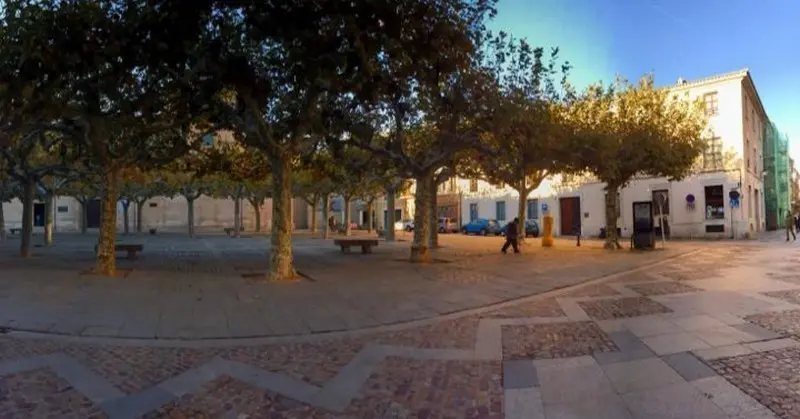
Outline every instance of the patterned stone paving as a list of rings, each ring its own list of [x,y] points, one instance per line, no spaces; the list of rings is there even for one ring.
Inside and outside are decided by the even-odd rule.
[[[588,314],[590,318],[598,320],[606,320],[620,318],[643,316],[652,314],[667,313],[673,311],[663,305],[650,299],[642,297],[629,297],[625,298],[591,301],[581,301],[577,304]]]
[[[79,419],[90,418],[103,418],[107,417],[94,404],[57,375],[46,369],[38,369],[19,373],[0,376],[0,418],[46,418],[50,419],[71,418]]]
[[[700,291],[700,289],[679,283],[673,282],[651,282],[653,283],[633,284],[626,285],[626,287],[644,296],[650,296],[696,292]]]
[[[438,322],[431,325],[372,335],[368,338],[370,342],[425,348],[450,348],[469,349],[473,347],[476,339],[477,329],[481,316],[474,315],[455,319]],[[541,307],[536,305],[532,306]]]
[[[559,297],[566,298],[596,297],[613,297],[620,296],[620,293],[607,285],[603,284],[591,284],[559,295]]]
[[[787,290],[786,291],[782,291],[768,292],[763,294],[770,297],[776,298],[787,301],[791,303],[800,305],[800,290]]]
[[[618,349],[611,339],[593,322],[575,322],[573,323],[562,323],[503,327],[503,353],[505,359],[526,359],[559,358],[573,357],[592,354],[596,352],[604,352],[617,351]]]
[[[608,283],[638,283],[642,282],[655,281],[659,279],[644,272],[636,272],[634,273],[626,274],[612,280]]]
[[[710,366],[729,381],[750,396],[771,410],[781,418],[791,419],[800,417],[800,347],[788,348],[733,357],[720,359],[709,362]]]
[[[679,281],[689,281],[697,279],[693,274],[687,271],[679,270],[673,270],[671,271],[667,271],[659,272],[660,275],[672,280]]]
[[[756,314],[745,317],[745,320],[772,331],[786,337],[791,337],[800,338],[800,310],[787,310],[789,311],[772,312]]]
[[[490,311],[483,316],[485,317],[511,318],[528,317],[561,317],[566,315],[555,298],[549,298],[547,299],[537,300],[513,305],[499,309]]]
[[[156,411],[144,416],[145,419],[202,419],[225,418],[276,418],[309,419],[331,419],[344,417],[331,412],[327,412],[310,407],[281,396],[271,393],[229,377],[221,377],[204,385],[196,392],[182,397],[161,407]]]

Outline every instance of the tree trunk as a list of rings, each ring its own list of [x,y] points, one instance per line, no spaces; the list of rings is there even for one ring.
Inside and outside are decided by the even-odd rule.
[[[81,210],[81,234],[86,234],[88,229],[88,199],[80,200]]]
[[[372,233],[374,227],[373,224],[373,204],[374,203],[370,202],[367,205],[367,212],[368,218],[367,227],[368,233]]]
[[[606,188],[605,205],[606,229],[606,238],[604,246],[605,249],[617,250],[623,248],[621,247],[617,233],[617,200],[618,186],[609,184]]]
[[[3,202],[0,202],[0,240],[5,240],[7,237],[7,235],[5,227],[5,220],[4,215]]]
[[[351,214],[350,207],[351,197],[344,197],[344,214],[343,221],[345,228],[345,236],[349,236],[352,234],[351,227],[351,218],[350,220]]]
[[[395,192],[393,188],[389,187],[386,192],[386,208],[387,214],[385,218],[385,240],[388,242],[395,242],[395,232],[394,225],[396,221],[394,217],[395,217]]]
[[[330,229],[329,222],[330,216],[329,212],[330,206],[330,194],[325,193],[323,197],[323,215],[324,219],[323,236],[324,239],[328,239],[330,234]]]
[[[525,241],[525,222],[527,215],[527,197],[530,192],[530,189],[528,189],[524,186],[520,186],[517,190],[519,194],[518,215],[517,217],[519,220],[517,235],[518,239],[518,245],[521,250]]]
[[[290,159],[278,154],[271,159],[273,182],[273,210],[271,236],[270,261],[268,279],[273,280],[290,280],[296,278],[293,266],[292,241],[291,232],[292,184],[291,180],[292,170]]]
[[[429,203],[430,195],[429,189],[432,183],[430,180],[430,175],[416,177],[415,207],[414,221],[415,225],[411,250],[410,262],[427,262],[429,258],[428,246],[429,242],[430,218],[431,217],[430,210],[431,207]]]
[[[260,214],[261,204],[255,199],[248,199],[252,207],[254,212],[255,228],[255,232],[261,232],[261,212]]]
[[[44,242],[45,246],[51,246],[53,243],[54,221],[53,216],[55,195],[48,193],[45,196],[45,225]]]
[[[130,200],[126,199],[122,201],[123,209],[123,222],[124,234],[127,235],[130,233],[130,225],[129,221],[130,217],[129,216]]]
[[[187,196],[186,198],[187,202],[187,209],[188,233],[190,238],[193,238],[195,236],[194,213],[194,202],[196,198],[192,197],[191,198]]]
[[[234,237],[239,238],[241,229],[241,199],[238,195],[234,197]]]
[[[118,197],[118,185],[119,169],[115,168],[110,168],[105,175],[105,179],[102,200],[102,212],[100,230],[100,235],[98,240],[96,265],[95,272],[102,275],[113,276],[116,274],[116,259],[115,250],[117,207]]]
[[[439,247],[438,238],[439,229],[438,220],[438,209],[437,184],[434,177],[429,180],[430,184],[429,194],[430,196],[428,201],[430,214],[429,221],[430,225],[429,238],[429,246],[431,249],[435,249]]]
[[[23,258],[27,258],[31,256],[31,247],[33,227],[33,212],[35,188],[35,182],[31,181],[26,181],[24,185],[22,204],[23,202],[23,208],[21,232],[20,255]]]
[[[146,200],[141,200],[143,201],[137,201],[136,225],[136,232],[138,233],[142,233],[143,211],[144,206],[146,202]]]
[[[318,203],[316,198],[315,196],[314,202],[310,205],[311,209],[311,226],[310,228],[312,236],[316,234],[317,230],[317,211]]]

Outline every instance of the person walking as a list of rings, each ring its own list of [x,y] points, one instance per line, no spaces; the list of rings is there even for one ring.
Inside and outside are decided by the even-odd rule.
[[[786,240],[788,243],[790,235],[791,233],[792,239],[796,241],[796,235],[794,230],[795,224],[794,215],[789,212],[786,217],[785,223],[786,231]]]
[[[512,222],[507,225],[506,232],[506,240],[501,250],[503,254],[506,254],[509,246],[512,246],[514,250],[514,253],[519,253],[518,242],[518,231],[519,219],[515,218]]]
[[[795,227],[795,231],[798,233],[800,233],[800,215],[795,215],[794,217]]]

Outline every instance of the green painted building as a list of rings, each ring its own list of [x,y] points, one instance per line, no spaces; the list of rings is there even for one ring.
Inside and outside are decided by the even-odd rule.
[[[764,193],[767,230],[774,230],[783,227],[784,220],[791,207],[791,170],[789,156],[789,141],[787,136],[779,132],[774,123],[770,122],[765,125],[764,142]]]

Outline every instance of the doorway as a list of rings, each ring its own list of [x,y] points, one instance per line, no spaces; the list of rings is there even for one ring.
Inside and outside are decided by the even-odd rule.
[[[33,222],[34,227],[45,227],[45,203],[34,203],[33,207],[34,223]]]
[[[86,209],[87,213],[86,216],[87,228],[99,228],[101,219],[101,201],[98,199],[94,199],[87,202]]]
[[[580,197],[572,197],[570,198],[560,198],[559,202],[560,212],[560,232],[562,236],[580,235],[581,221]]]

